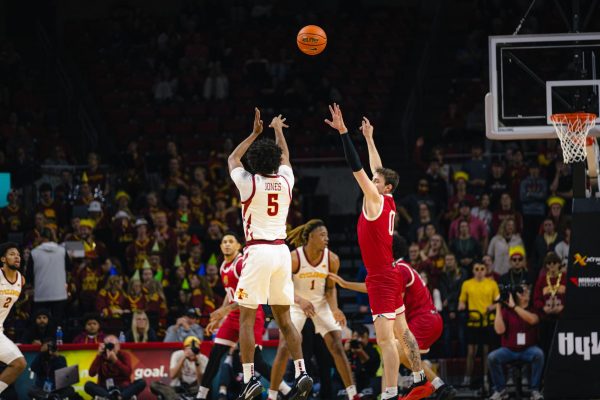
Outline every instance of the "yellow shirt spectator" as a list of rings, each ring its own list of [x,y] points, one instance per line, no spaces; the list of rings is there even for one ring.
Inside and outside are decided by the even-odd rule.
[[[459,304],[465,304],[467,310],[474,310],[479,312],[484,316],[482,328],[488,325],[487,313],[488,307],[494,304],[494,300],[499,294],[499,288],[496,282],[490,278],[486,278],[480,279],[472,278],[465,281],[462,286],[459,298]],[[468,326],[473,327],[479,327],[479,324],[475,315],[470,315]]]

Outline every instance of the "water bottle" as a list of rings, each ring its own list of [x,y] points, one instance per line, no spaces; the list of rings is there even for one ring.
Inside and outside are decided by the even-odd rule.
[[[120,331],[119,337],[119,341],[120,343],[124,343],[126,342],[126,338],[124,332],[122,331]]]
[[[63,345],[63,332],[61,326],[58,326],[56,332],[56,345],[58,346]]]

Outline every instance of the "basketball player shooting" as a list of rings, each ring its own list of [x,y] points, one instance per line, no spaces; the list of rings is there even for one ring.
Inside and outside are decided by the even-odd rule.
[[[323,220],[313,219],[289,232],[288,237],[288,242],[296,247],[291,253],[295,302],[291,307],[291,320],[298,331],[302,331],[307,318],[311,318],[314,324],[316,332],[321,335],[335,363],[336,367],[345,386],[348,399],[354,400],[359,398],[356,387],[353,381],[352,371],[342,344],[341,333],[341,327],[347,322],[343,313],[338,307],[336,290],[334,282],[328,279],[328,272],[338,272],[340,264],[339,257],[328,249],[328,232]],[[283,377],[289,355],[283,338],[279,344],[272,368],[269,395],[269,400],[277,400],[278,394],[277,390]]]
[[[362,208],[357,227],[357,235],[363,261],[367,270],[366,286],[374,322],[377,342],[383,353],[383,381],[385,389],[381,399],[398,399],[398,374],[400,363],[398,350],[396,346],[396,337],[409,360],[410,368],[413,372],[414,382],[408,395],[413,400],[428,397],[433,391],[433,387],[426,381],[424,372],[421,366],[421,360],[418,345],[407,324],[404,313],[405,309],[399,289],[402,277],[395,267],[392,249],[392,240],[396,210],[394,199],[391,194],[398,185],[398,174],[394,171],[383,167],[373,139],[373,127],[367,118],[363,117],[361,129],[368,145],[370,167],[373,174],[373,180],[369,179],[361,164],[360,159],[348,134],[339,105],[335,104],[329,107],[332,120],[326,119],[325,123],[339,132],[346,159],[364,195]]]
[[[22,353],[14,343],[4,335],[3,329],[3,325],[10,312],[11,309],[18,299],[26,281],[19,271],[21,260],[17,244],[9,242],[0,245],[0,257],[2,274],[0,276],[0,361],[7,366],[0,375],[0,400],[7,387],[16,381],[27,365],[26,361]]]
[[[311,392],[313,381],[306,373],[301,347],[301,338],[290,318],[290,305],[294,304],[294,288],[291,276],[291,255],[285,242],[286,236],[286,223],[294,182],[294,177],[289,158],[289,152],[282,128],[288,127],[281,115],[274,118],[269,126],[274,129],[276,140],[266,139],[256,141],[263,131],[263,122],[260,118],[260,112],[256,107],[252,134],[236,147],[228,159],[229,173],[240,193],[246,247],[243,256],[243,266],[234,299],[240,305],[240,350],[244,379],[244,387],[238,399],[250,399],[262,394],[263,386],[254,374],[254,351],[255,347],[254,330],[257,308],[263,304],[269,304],[294,361],[295,369],[295,383],[287,398],[305,400]],[[248,165],[252,173],[244,169],[241,159],[247,153]]]

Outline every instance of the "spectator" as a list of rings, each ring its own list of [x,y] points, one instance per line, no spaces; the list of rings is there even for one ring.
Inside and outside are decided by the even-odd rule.
[[[482,262],[486,267],[486,277],[492,279],[497,282],[499,281],[500,277],[500,275],[496,273],[493,269],[493,260],[491,256],[487,254],[482,257]]]
[[[429,183],[430,188],[430,192],[436,203],[441,206],[446,204],[448,197],[448,176],[442,173],[438,159],[434,158],[430,161],[428,168],[426,172],[426,176]],[[439,214],[442,210],[438,210]]]
[[[123,280],[121,276],[117,274],[109,276],[103,289],[100,290],[96,299],[96,311],[104,318],[112,318],[117,319],[122,317],[128,310],[127,308],[129,304],[123,291]]]
[[[44,339],[53,337],[56,330],[56,325],[50,319],[50,314],[48,310],[44,309],[39,309],[34,313],[33,324],[25,332],[23,339],[23,343],[28,344],[41,344]]]
[[[544,398],[539,391],[544,362],[544,353],[537,345],[537,326],[539,322],[539,317],[529,305],[530,297],[529,288],[525,285],[520,285],[509,296],[506,303],[496,303],[496,318],[494,322],[494,329],[501,339],[501,347],[489,354],[488,361],[494,392],[490,398],[492,400],[500,400],[508,397],[505,387],[506,383],[503,369],[509,362],[520,361],[531,364],[531,376],[529,382],[532,400],[539,400]]]
[[[476,217],[483,221],[486,225],[489,238],[491,231],[492,213],[490,210],[490,194],[484,193],[480,196],[479,205],[471,209],[471,214]]]
[[[418,218],[414,220],[409,227],[408,237],[411,242],[418,242],[422,239],[425,234],[425,227],[429,224],[433,224],[437,229],[437,224],[433,220],[429,207],[426,203],[422,202],[418,204]]]
[[[444,259],[445,255],[449,253],[449,251],[445,241],[441,235],[435,233],[430,239],[426,246],[425,246],[421,252],[421,256],[423,260],[427,260],[431,263],[434,268],[441,270],[444,265]]]
[[[555,163],[556,165],[555,170],[556,172],[552,182],[550,185],[550,191],[554,196],[558,196],[569,201],[568,207],[570,205],[570,201],[573,197],[573,179],[571,167],[570,165],[565,163],[562,159],[557,159]]]
[[[547,203],[549,210],[548,216],[553,219],[558,232],[562,232],[567,226],[570,226],[571,218],[565,214],[565,201],[563,198],[556,196],[552,196],[548,198]],[[538,233],[543,232],[543,228],[541,225]]]
[[[188,336],[203,337],[203,328],[198,323],[198,316],[195,309],[192,308],[186,311],[186,314],[177,319],[175,324],[169,327],[167,330],[164,342],[183,342]]]
[[[140,218],[135,221],[134,227],[136,231],[136,236],[134,242],[129,245],[126,250],[127,265],[129,274],[137,270],[141,270],[151,251],[154,243],[151,240],[151,238],[148,233],[148,224],[147,220],[143,218]]]
[[[211,67],[209,76],[204,80],[203,96],[205,100],[210,100],[214,98],[216,100],[223,100],[227,99],[229,92],[229,82],[227,77],[222,71],[219,64],[217,63]]]
[[[125,295],[127,303],[126,309],[130,310],[132,312],[139,311],[143,311],[146,307],[146,296],[143,290],[142,283],[138,276],[134,275],[134,276],[129,282],[126,295]]]
[[[474,143],[471,148],[471,159],[467,160],[463,165],[463,169],[470,177],[469,183],[473,192],[477,197],[483,193],[486,183],[488,173],[489,165],[488,161],[483,156],[483,149],[480,143]]]
[[[561,271],[562,260],[553,252],[549,252],[544,259],[544,266],[536,282],[534,292],[534,307],[540,318],[540,345],[546,355],[550,349],[550,344],[555,331],[556,323],[561,316],[564,309],[566,286],[566,274]]]
[[[104,339],[104,342],[99,345],[97,354],[92,363],[89,369],[89,375],[92,377],[98,376],[98,383],[86,382],[84,389],[86,393],[93,397],[96,396],[113,399],[122,399],[127,400],[137,395],[143,391],[146,385],[145,381],[141,379],[131,381],[132,368],[130,356],[120,350],[120,344],[117,337],[110,335]]]
[[[73,344],[88,344],[92,343],[97,344],[103,342],[105,335],[101,330],[100,319],[98,315],[92,314],[86,314],[83,319],[84,325],[84,331],[82,332],[73,339]]]
[[[164,399],[172,399],[181,398],[186,396],[194,398],[198,392],[198,388],[205,370],[208,363],[208,357],[200,352],[201,340],[194,336],[188,336],[183,342],[183,350],[178,350],[172,353],[170,360],[169,375],[171,381],[169,386],[160,382],[155,382],[151,384],[151,390],[154,394],[163,396]]]
[[[49,392],[52,392],[52,395],[57,395],[61,399],[81,399],[81,397],[75,393],[75,390],[70,386],[56,390],[55,372],[59,369],[67,367],[67,363],[66,358],[58,353],[58,349],[53,340],[49,338],[45,338],[40,348],[40,352],[35,356],[30,368],[35,375],[35,380],[33,386],[29,389],[28,394],[32,399],[49,399]]]
[[[469,228],[470,236],[479,242],[483,248],[487,248],[488,240],[488,229],[484,222],[471,214],[471,206],[468,202],[463,200],[459,204],[459,214],[457,218],[453,220],[450,226],[448,239],[452,240],[459,236],[459,223],[462,221],[467,221]]]
[[[411,193],[401,200],[398,210],[398,214],[403,218],[404,218],[409,225],[419,220],[420,204],[426,204],[428,207],[431,215],[436,215],[437,210],[438,208],[433,197],[429,193],[429,181],[425,178],[419,178],[417,185],[417,189],[415,193]]]
[[[32,250],[29,261],[27,281],[33,283],[34,293],[34,308],[39,309],[43,308],[49,310],[55,322],[59,325],[64,325],[64,312],[66,308],[67,297],[66,282],[66,276],[67,272],[70,268],[71,263],[64,247],[58,245],[53,231],[48,228],[44,228],[41,233],[40,244]]]
[[[556,254],[561,260],[563,268],[566,273],[566,268],[568,264],[569,251],[570,245],[571,233],[571,229],[568,225],[563,232],[563,239],[561,242],[557,243],[554,250]]]
[[[523,219],[520,213],[514,209],[513,199],[509,193],[503,193],[500,198],[500,208],[493,212],[492,223],[492,231],[497,231],[500,225],[504,220],[509,219],[513,219],[515,223],[515,230],[518,232],[522,232],[523,224]]]
[[[455,189],[454,195],[448,199],[447,208],[442,218],[442,224],[445,226],[449,226],[453,220],[455,220],[459,215],[459,203],[464,200],[474,205],[475,198],[467,192],[467,185],[468,175],[463,171],[459,171],[454,173]]]
[[[166,299],[161,283],[154,279],[153,279],[144,284],[144,290],[146,294],[146,307],[145,309],[151,321],[155,321],[154,327],[158,323],[159,332],[162,336],[162,333],[166,327],[166,319],[168,311],[168,307]]]
[[[459,299],[458,310],[467,312],[467,338],[468,348],[466,370],[466,374],[462,385],[467,386],[471,384],[474,363],[478,348],[481,346],[482,354],[484,385],[487,385],[487,358],[491,336],[488,323],[492,318],[490,313],[495,310],[494,301],[499,295],[499,289],[497,283],[493,280],[485,277],[486,272],[486,268],[483,263],[477,262],[473,266],[473,278],[464,281],[461,290]]]
[[[432,263],[429,260],[423,259],[421,253],[419,245],[413,242],[409,247],[408,251],[409,261],[410,265],[418,271],[426,271],[431,274]]]
[[[503,275],[510,269],[509,254],[509,249],[518,246],[524,246],[520,236],[515,231],[515,223],[513,219],[507,219],[501,223],[497,233],[492,239],[488,247],[487,254],[493,258],[493,269],[496,274]]]
[[[557,232],[554,222],[550,217],[543,220],[543,233],[536,236],[534,244],[534,248],[532,260],[533,267],[532,270],[532,281],[536,281],[542,266],[542,262],[547,253],[555,251],[555,247],[562,239]]]
[[[128,342],[139,343],[156,342],[158,341],[155,330],[151,328],[149,318],[143,310],[137,310],[132,312],[131,328],[126,334],[126,341]]]
[[[461,267],[468,269],[470,269],[474,260],[481,258],[482,252],[480,243],[470,235],[469,222],[465,220],[459,222],[458,231],[458,237],[453,240],[450,244],[450,249],[455,255]]]
[[[521,245],[510,247],[509,252],[510,268],[508,272],[501,276],[498,282],[501,288],[503,287],[512,290],[521,285],[530,285],[531,282],[527,268],[526,257],[526,253],[524,247]]]
[[[536,161],[529,164],[529,175],[521,182],[520,191],[520,199],[524,222],[523,239],[526,246],[532,245],[534,235],[545,214],[545,205],[544,201],[547,197],[548,185],[547,180],[540,176],[540,168]]]
[[[352,334],[352,339],[347,341],[344,346],[349,361],[355,377],[357,390],[362,395],[376,395],[380,390],[380,384],[375,382],[375,376],[377,371],[381,365],[381,359],[379,353],[369,341],[369,330],[363,325],[358,325],[354,327]]]
[[[465,336],[465,321],[462,315],[458,313],[458,306],[460,293],[463,283],[468,277],[467,271],[463,268],[458,266],[455,258],[453,254],[448,254],[445,258],[445,262],[444,271],[440,279],[439,286],[443,303],[443,307],[442,316],[444,320],[444,326],[443,339],[447,357],[451,357],[455,355],[451,344],[452,332],[456,333],[459,345],[458,353],[462,356],[466,353]]]

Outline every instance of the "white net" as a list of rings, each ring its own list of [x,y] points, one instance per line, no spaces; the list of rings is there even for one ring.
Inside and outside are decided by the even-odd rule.
[[[588,113],[573,113],[569,114],[555,114],[551,116],[551,120],[554,126],[560,141],[563,152],[563,158],[565,163],[569,163],[580,162],[586,160],[586,138],[591,128],[595,126],[596,119],[596,115]]]

